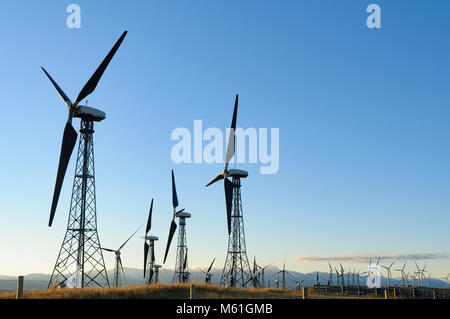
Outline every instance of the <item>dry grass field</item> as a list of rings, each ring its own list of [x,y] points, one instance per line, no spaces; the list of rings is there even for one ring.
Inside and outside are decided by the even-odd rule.
[[[153,285],[129,286],[117,288],[95,288],[73,289],[56,289],[44,290],[24,291],[24,299],[188,299],[190,295],[190,284],[176,284],[172,285],[162,284]],[[216,286],[201,284],[195,284],[195,299],[297,299],[302,298],[301,293],[299,292],[271,288],[265,289],[236,289],[220,288]],[[0,299],[11,299],[15,298],[15,292],[1,292]]]
[[[155,285],[148,285],[128,286],[117,288],[102,288],[64,289],[34,290],[25,290],[23,294],[24,299],[190,299],[190,288],[191,284],[157,284]],[[307,288],[307,299],[385,299],[385,292],[390,299],[408,299],[412,298],[423,299],[445,299],[449,297],[450,290],[446,289],[435,289],[417,288],[411,297],[411,288],[396,288],[394,292],[392,287],[387,293],[385,288],[379,289],[376,293],[372,290],[361,287],[358,289],[358,293],[347,288],[342,293],[339,287],[331,287],[326,292],[319,289]],[[195,299],[303,299],[302,292],[298,291],[272,288],[261,289],[249,288],[244,289],[240,288],[221,288],[216,285],[207,285],[199,283],[195,283]],[[0,292],[0,299],[15,299],[16,294],[13,290],[6,292]]]

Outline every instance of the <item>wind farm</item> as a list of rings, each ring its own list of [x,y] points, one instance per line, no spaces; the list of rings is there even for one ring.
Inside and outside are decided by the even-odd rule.
[[[375,27],[377,17],[351,3],[328,10],[313,1],[251,4],[234,1],[230,3],[142,3],[135,7],[119,2],[100,15],[103,5],[80,1],[82,21],[68,11],[56,18],[58,9],[49,3],[29,6],[43,17],[34,25],[18,13],[19,5],[10,3],[11,26],[0,30],[9,48],[0,53],[0,86],[4,88],[0,141],[4,183],[0,187],[0,299],[387,299],[450,299],[449,204],[450,178],[447,122],[450,117],[448,83],[448,45],[437,39],[448,39],[448,4],[415,4],[412,13],[434,12],[435,19],[425,18],[427,28],[403,27],[409,19],[400,4],[380,5],[388,14],[382,28]]]

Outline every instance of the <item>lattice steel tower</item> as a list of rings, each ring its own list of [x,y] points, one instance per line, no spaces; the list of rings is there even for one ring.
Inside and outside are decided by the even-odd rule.
[[[48,286],[65,285],[73,287],[104,286],[109,286],[104,260],[97,232],[96,199],[93,140],[94,122],[99,122],[105,119],[105,112],[79,103],[94,91],[101,77],[126,36],[128,31],[125,31],[84,86],[73,103],[56,82],[44,68],[42,69],[57,91],[59,95],[67,106],[69,112],[64,131],[57,174],[49,220],[49,226],[52,225],[67,168],[78,137],[77,133],[72,124],[73,118],[80,118],[81,122],[80,129],[81,134],[78,151],[67,230]]]
[[[233,198],[231,221],[231,231],[229,235],[227,256],[225,262],[220,284],[221,286],[238,287],[243,287],[252,280],[250,265],[247,257],[246,248],[243,215],[241,195],[241,182],[240,178],[248,175],[239,170],[230,170],[230,176],[232,176]]]
[[[174,276],[172,282],[183,283],[190,281],[190,274],[188,271],[188,260],[187,255],[188,252],[186,236],[186,218],[190,218],[192,214],[185,212],[181,212],[176,214],[179,219],[178,241],[177,248],[175,268]]]
[[[94,127],[93,120],[84,118],[81,121],[79,146],[69,214],[68,227],[50,280],[49,287],[65,283],[69,286],[77,287],[100,286],[109,286],[108,278],[97,230],[96,203],[95,178],[94,155],[93,139]]]

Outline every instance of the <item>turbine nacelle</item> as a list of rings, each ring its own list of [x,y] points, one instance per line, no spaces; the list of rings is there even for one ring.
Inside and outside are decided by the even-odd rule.
[[[159,240],[159,238],[155,236],[147,235],[149,236],[141,237],[143,238],[150,241],[155,241]]]
[[[191,214],[187,212],[184,211],[184,208],[183,211],[175,213],[175,216],[179,218],[190,218],[191,216]]]
[[[244,170],[236,169],[230,169],[228,172],[228,176],[233,177],[241,178],[245,178],[248,177],[248,172]]]
[[[98,122],[103,121],[106,117],[106,113],[98,109],[92,107],[80,105],[79,104],[73,112],[73,117],[92,120]]]

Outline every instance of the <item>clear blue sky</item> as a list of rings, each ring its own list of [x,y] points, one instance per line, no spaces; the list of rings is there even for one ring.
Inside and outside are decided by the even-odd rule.
[[[172,164],[170,156],[172,130],[177,127],[192,128],[194,119],[202,119],[205,127],[228,127],[236,92],[241,95],[237,126],[280,128],[280,171],[274,175],[259,175],[259,164],[238,166],[250,172],[242,188],[248,256],[281,267],[284,258],[289,268],[303,272],[328,269],[326,263],[303,263],[292,259],[299,256],[332,256],[348,254],[449,253],[450,233],[450,102],[450,35],[450,1],[202,1],[15,1],[0,3],[0,61],[1,115],[0,136],[2,176],[0,186],[0,274],[49,273],[54,265],[66,227],[75,160],[72,156],[53,228],[47,226],[61,140],[68,111],[39,67],[43,64],[73,100],[124,29],[130,31],[94,93],[88,98],[89,104],[105,111],[108,119],[96,126],[95,141],[98,222],[101,244],[116,248],[140,225],[145,223],[151,198],[155,198],[153,233],[161,238],[157,245],[157,262],[161,262],[171,217],[170,169],[175,169],[180,206],[192,213],[187,232],[191,266],[206,266],[214,256],[219,267],[223,265],[227,244],[225,205],[222,185],[203,187],[223,166],[219,164]],[[136,237],[122,252],[125,267],[142,267],[142,240]],[[366,8],[371,2],[381,5],[382,30],[366,28]],[[82,8],[82,29],[66,28],[66,6],[75,2]],[[449,259],[423,260],[437,276],[450,271]],[[174,253],[172,249],[165,267],[174,268]],[[108,268],[113,268],[113,256],[105,255]]]

